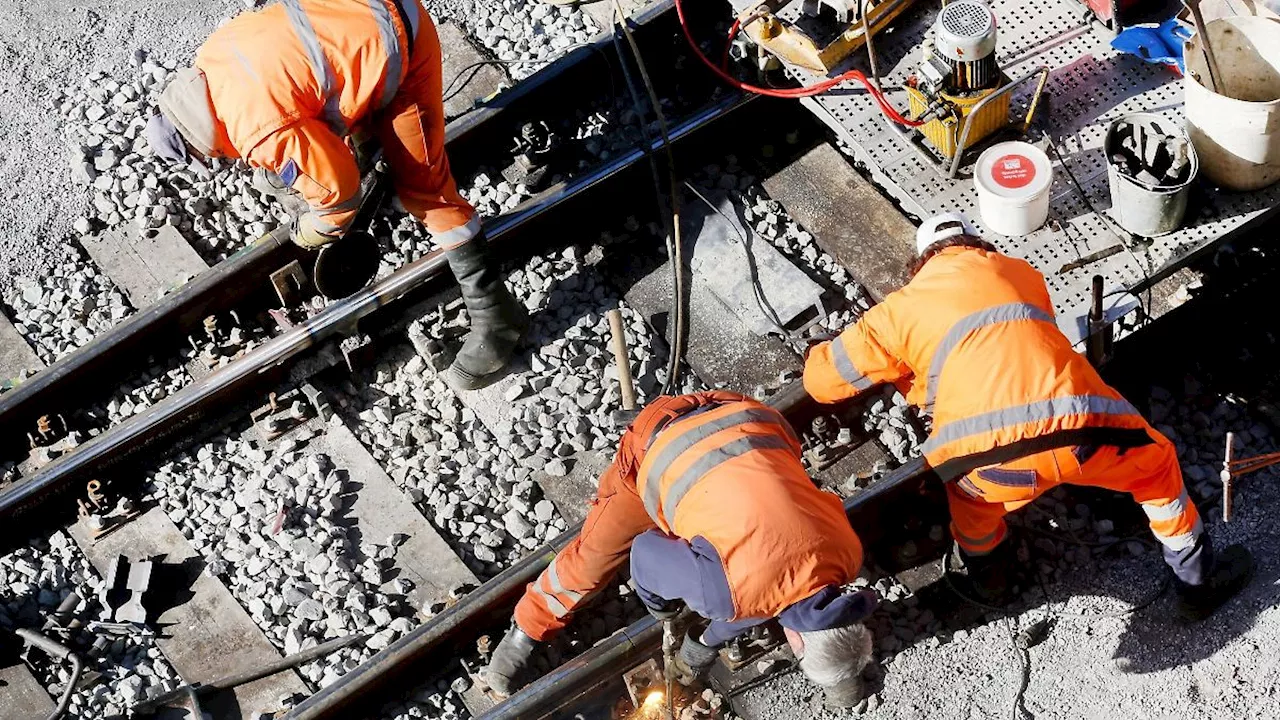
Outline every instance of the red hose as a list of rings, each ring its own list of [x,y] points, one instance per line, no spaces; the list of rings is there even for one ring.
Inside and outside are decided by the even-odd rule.
[[[811,86],[789,89],[778,89],[761,87],[744,83],[728,74],[725,70],[728,64],[729,47],[740,28],[740,20],[735,19],[730,29],[721,67],[716,66],[711,60],[704,55],[693,38],[684,14],[682,0],[674,0],[677,13],[683,34],[689,46],[702,63],[723,81],[740,90],[771,97],[797,99],[821,94],[847,81],[856,81],[862,84],[875,101],[887,118],[906,127],[917,127],[923,125],[921,121],[905,118],[887,101],[880,90],[870,83],[864,74],[857,70],[850,70],[838,76],[821,81]]]

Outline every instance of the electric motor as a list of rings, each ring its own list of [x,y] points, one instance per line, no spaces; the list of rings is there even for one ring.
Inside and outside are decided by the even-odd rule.
[[[1000,75],[996,62],[996,18],[991,9],[981,0],[953,0],[944,7],[938,16],[935,25],[935,46],[937,54],[950,66],[950,90],[958,92],[992,89],[999,83]]]

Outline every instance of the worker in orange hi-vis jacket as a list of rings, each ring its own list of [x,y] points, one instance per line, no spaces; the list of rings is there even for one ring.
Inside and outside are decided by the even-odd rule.
[[[147,140],[156,155],[206,171],[205,158],[243,159],[279,190],[291,190],[306,200],[311,210],[296,221],[293,240],[302,247],[319,250],[344,237],[363,199],[356,149],[364,149],[367,139],[376,140],[389,164],[396,194],[406,210],[426,225],[458,278],[472,329],[445,378],[457,389],[473,389],[488,383],[505,366],[529,322],[523,306],[511,296],[489,255],[479,216],[458,191],[445,153],[441,50],[435,26],[418,0],[283,0],[260,10],[241,14],[214,32],[199,50],[193,67],[181,70],[159,97],[159,112],[147,125]]]
[[[1150,527],[1176,577],[1180,613],[1188,620],[1204,619],[1249,582],[1253,561],[1245,547],[1230,546],[1216,556],[1197,509],[1186,492],[1174,445],[1151,427],[1132,405],[1106,383],[1057,327],[1045,278],[1025,261],[1001,254],[957,212],[928,219],[919,227],[913,278],[840,335],[809,350],[803,374],[805,389],[819,402],[832,403],[853,397],[879,383],[893,383],[910,403],[933,415],[933,429],[922,448],[925,460],[946,482],[955,543],[974,590],[993,601],[1004,602],[1009,591],[1005,567],[1013,561],[1004,516],[1061,483],[1094,486],[1130,493],[1149,517]]]
[[[669,620],[685,606],[710,622],[697,622],[687,634],[669,673],[686,684],[706,675],[723,644],[763,622],[777,618],[808,677],[823,688],[830,706],[855,706],[865,695],[860,674],[870,657],[872,637],[860,621],[876,607],[873,591],[845,592],[861,568],[862,549],[837,496],[818,489],[801,466],[799,441],[785,419],[775,410],[736,393],[715,391],[657,398],[644,409],[623,436],[614,461],[600,479],[598,492],[580,533],[529,586],[515,609],[513,626],[495,650],[485,674],[493,691],[505,696],[529,680],[536,648],[570,622],[572,614],[600,591],[628,557],[637,594],[655,617]]]

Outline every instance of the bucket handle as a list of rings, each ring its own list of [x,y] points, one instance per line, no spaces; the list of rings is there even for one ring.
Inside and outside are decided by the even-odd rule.
[[[1030,79],[1039,76],[1039,81],[1028,108],[1027,113],[1021,125],[1020,133],[1025,134],[1030,127],[1050,73],[1048,66],[1041,66],[984,98],[975,105],[965,117],[961,127],[955,152],[948,170],[948,179],[954,179],[967,146],[973,119],[978,116],[985,105],[1004,95],[1009,93]]]

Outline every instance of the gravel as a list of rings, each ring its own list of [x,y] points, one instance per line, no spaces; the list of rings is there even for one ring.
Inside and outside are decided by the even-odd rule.
[[[97,598],[103,583],[66,532],[58,531],[51,535],[34,539],[28,545],[0,557],[0,626],[6,633],[17,628],[40,628],[43,622],[70,592],[75,591],[84,599],[74,612],[84,620],[98,620],[101,607]],[[74,634],[70,647],[84,658],[86,672],[95,671],[102,673],[102,679],[72,694],[69,716],[88,718],[120,713],[133,703],[176,687],[180,680],[153,642],[145,638],[118,639],[107,643],[101,651],[88,649],[96,636],[81,631]],[[48,662],[40,652],[32,652],[36,678],[41,681],[53,697],[59,697],[69,677],[69,666],[61,662]]]
[[[315,687],[324,687],[419,624],[416,610],[405,595],[412,587],[386,578],[385,570],[396,549],[387,539],[358,538],[342,520],[345,494],[354,491],[352,478],[325,455],[307,451],[308,431],[302,429],[269,448],[238,437],[220,436],[164,464],[152,477],[152,490],[169,516],[209,564],[208,571],[223,581],[267,636],[286,655],[330,639],[357,632],[371,635],[365,646],[345,649],[302,668],[301,675]]]
[[[569,6],[556,7],[534,0],[424,0],[429,12],[438,20],[451,19],[461,24],[478,43],[498,60],[506,64],[513,78],[520,79],[527,76],[573,47],[588,42],[598,31],[591,19],[577,7]],[[453,79],[445,78],[446,85]]]
[[[173,61],[189,57],[220,19],[244,7],[239,0],[216,0],[195,5],[179,0],[104,0],[68,6],[60,3],[7,3],[0,10],[0,44],[12,49],[0,73],[0,83],[7,91],[0,98],[0,115],[5,121],[6,132],[0,142],[0,187],[0,213],[6,232],[0,240],[0,287],[8,287],[14,276],[40,277],[64,262],[64,239],[73,234],[73,225],[91,205],[91,198],[73,178],[65,157],[68,149],[61,132],[62,118],[53,100],[60,88],[78,85],[85,76],[101,70],[122,77],[130,72],[133,50],[143,47],[158,57]]]
[[[13,283],[3,287],[5,304],[9,307],[12,324],[47,365],[72,352],[132,313],[133,309],[123,295],[107,277],[97,270],[95,265],[73,248],[63,246],[51,252],[62,258],[38,277],[21,276]]]

